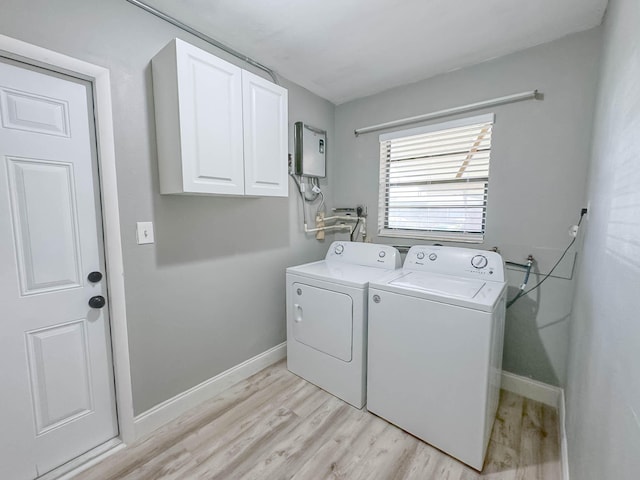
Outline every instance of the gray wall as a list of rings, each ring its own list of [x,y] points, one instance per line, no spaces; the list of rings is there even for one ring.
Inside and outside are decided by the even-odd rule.
[[[614,479],[619,480],[638,479],[640,469],[640,163],[640,7],[638,0],[610,0],[604,27],[603,61],[595,120],[593,151],[588,192],[591,208],[586,226],[582,259],[579,266],[572,319],[569,380],[567,389],[568,435],[571,478],[582,480]]]
[[[255,199],[183,196],[163,196],[159,194],[151,77],[149,60],[171,39],[176,36],[219,55],[243,67],[247,66],[122,0],[33,0],[2,0],[0,19],[0,33],[109,68],[111,73],[119,197],[120,201],[128,318],[135,413],[139,413],[285,340],[285,311],[284,270],[286,266],[320,258],[326,252],[326,245],[304,236],[301,230],[301,211],[294,184],[290,183],[290,198],[265,198]],[[300,120],[328,130],[329,139],[333,138],[334,108],[332,104],[285,80],[284,85],[289,89],[290,133],[294,122]],[[135,222],[153,220],[157,244],[139,247],[135,242]],[[328,142],[328,157],[334,152]]]
[[[539,270],[545,274],[569,243],[568,226],[577,222],[581,207],[585,204],[585,190],[601,35],[598,28],[514,54],[338,106],[336,112],[337,158],[329,175],[334,188],[336,205],[364,203],[368,206],[370,233],[376,233],[379,158],[378,133],[353,136],[356,128],[538,88],[544,95],[544,101],[518,103],[490,109],[497,114],[493,136],[486,238],[481,248],[499,247],[506,260],[523,263],[530,252],[539,262]],[[568,339],[568,321],[573,293],[572,269],[574,252],[557,270],[562,278],[551,278],[536,292],[518,302],[508,312],[503,368],[510,371],[556,385],[565,383]],[[522,272],[509,270],[510,286],[517,287],[522,281]],[[409,244],[417,241],[380,237],[373,241],[396,244]]]

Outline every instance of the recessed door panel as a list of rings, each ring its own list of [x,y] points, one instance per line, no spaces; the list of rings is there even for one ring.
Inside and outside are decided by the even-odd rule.
[[[290,306],[293,317],[293,332],[295,340],[319,351],[349,363],[352,358],[353,314],[353,300],[349,295],[300,283],[293,283],[292,302]]]
[[[234,156],[233,146],[229,140],[234,134],[232,122],[220,122],[219,111],[229,112],[234,108],[233,101],[234,80],[233,75],[197,58],[190,58],[193,78],[194,99],[197,99],[194,106],[194,122],[196,126],[209,126],[208,132],[196,130],[197,166],[196,176],[197,180],[212,179],[231,181],[235,178],[234,165],[226,160]]]
[[[256,183],[268,185],[277,185],[281,182],[279,169],[274,169],[272,163],[261,161],[261,156],[268,152],[280,152],[280,126],[278,120],[279,116],[274,114],[281,109],[281,96],[263,87],[252,84],[249,93],[249,99],[251,107],[248,130],[251,149],[257,153],[251,159]]]
[[[73,164],[30,159],[8,158],[9,181],[12,198],[11,206],[13,216],[15,249],[20,275],[21,294],[25,295],[76,287],[80,287],[80,259],[75,195],[73,187]]]
[[[32,94],[23,91],[4,88],[0,88],[0,104],[2,116],[2,124],[4,128],[9,128],[31,132],[70,137],[69,127],[68,106],[65,100],[49,98],[41,95]]]
[[[86,332],[86,319],[27,333],[27,353],[29,361],[33,402],[36,424],[36,435],[40,435],[51,429],[62,425],[92,411],[92,395],[89,365],[89,356]]]

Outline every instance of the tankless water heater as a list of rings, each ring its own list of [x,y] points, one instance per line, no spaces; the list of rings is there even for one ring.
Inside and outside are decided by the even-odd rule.
[[[295,154],[295,174],[308,177],[320,177],[324,178],[326,175],[326,131],[310,126],[301,122],[296,122],[294,126]]]

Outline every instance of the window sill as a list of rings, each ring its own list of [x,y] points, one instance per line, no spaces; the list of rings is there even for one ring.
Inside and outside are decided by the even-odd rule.
[[[453,233],[449,234],[445,233],[440,234],[432,232],[409,231],[381,229],[382,230],[378,230],[378,236],[382,237],[414,239],[429,241],[440,241],[475,244],[482,244],[484,241],[484,234]]]

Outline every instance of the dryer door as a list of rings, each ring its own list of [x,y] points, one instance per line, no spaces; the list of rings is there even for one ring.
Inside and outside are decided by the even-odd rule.
[[[349,363],[352,358],[353,302],[352,298],[346,294],[297,282],[292,284],[292,302],[290,306],[293,310],[293,332],[295,340],[319,351]]]

